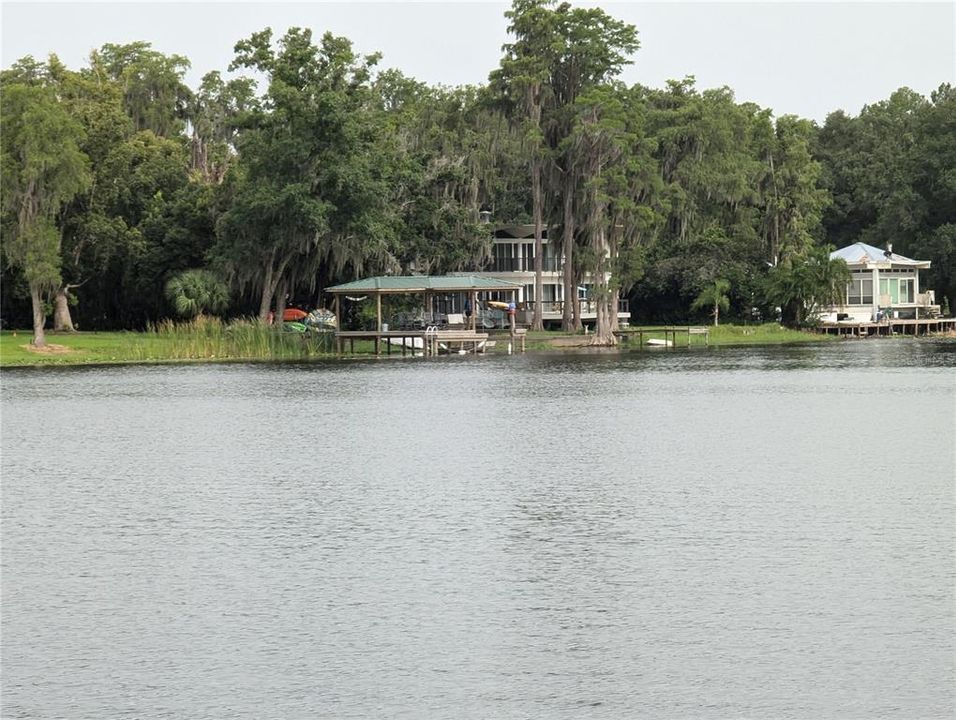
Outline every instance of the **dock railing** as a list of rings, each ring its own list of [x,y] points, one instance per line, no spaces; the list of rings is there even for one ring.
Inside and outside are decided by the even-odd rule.
[[[686,335],[686,341],[680,344],[685,347],[690,347],[694,344],[700,345],[700,341],[692,342],[693,337],[704,339],[702,345],[709,345],[709,328],[705,326],[667,326],[663,327],[652,327],[648,328],[636,327],[621,328],[613,334],[622,341],[629,342],[636,338],[641,348],[645,346],[645,339],[663,339],[666,347],[678,347],[677,338]]]

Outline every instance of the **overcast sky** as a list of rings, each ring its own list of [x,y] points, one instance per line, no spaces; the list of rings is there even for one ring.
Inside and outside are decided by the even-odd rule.
[[[793,113],[822,122],[828,112],[840,108],[856,115],[863,105],[884,99],[903,84],[925,95],[945,81],[956,84],[956,2],[844,3],[608,2],[592,3],[638,28],[641,47],[622,79],[660,88],[667,79],[696,75],[699,88],[730,86],[740,101],[753,101],[779,114]],[[499,61],[501,45],[507,41],[505,13],[507,2],[206,3],[125,2],[121,3],[33,3],[2,2],[2,61],[4,68],[27,53],[41,58],[54,51],[70,68],[84,65],[91,49],[108,42],[150,41],[158,51],[187,55],[193,66],[186,79],[193,88],[204,73],[228,67],[235,42],[269,25],[279,34],[292,25],[348,36],[360,52],[382,51],[384,67],[396,67],[426,83],[481,84]]]

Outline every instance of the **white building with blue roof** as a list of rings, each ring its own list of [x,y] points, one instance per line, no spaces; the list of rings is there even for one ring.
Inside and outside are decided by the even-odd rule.
[[[874,322],[883,318],[898,319],[916,319],[936,317],[940,314],[932,289],[921,293],[918,270],[930,268],[930,261],[914,260],[892,252],[892,244],[882,249],[860,242],[831,252],[830,259],[841,258],[846,262],[851,273],[851,280],[847,287],[844,305],[834,306],[823,312],[821,319],[825,322],[849,321],[854,322]]]

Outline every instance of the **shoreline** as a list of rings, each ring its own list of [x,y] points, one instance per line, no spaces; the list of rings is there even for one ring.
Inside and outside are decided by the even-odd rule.
[[[250,353],[213,352],[190,345],[185,348],[168,339],[158,339],[147,332],[81,332],[65,334],[47,333],[47,343],[55,350],[44,352],[29,349],[30,332],[4,330],[0,335],[0,369],[36,367],[47,368],[135,365],[224,364],[243,363],[287,363],[376,358],[371,347],[357,346],[356,352],[343,355],[318,350],[294,336],[284,335],[285,339],[293,337],[298,344],[290,353],[288,345],[279,349],[261,347]],[[727,325],[711,328],[707,342],[695,339],[687,346],[680,340],[676,347],[650,347],[626,340],[613,347],[589,346],[587,335],[548,331],[528,334],[526,352],[531,353],[634,352],[684,351],[728,347],[754,347],[830,343],[847,339],[769,324],[759,326]],[[644,340],[663,335],[663,327],[642,327]],[[954,334],[922,336],[928,339],[954,339]],[[499,347],[489,355],[504,355],[505,351]]]

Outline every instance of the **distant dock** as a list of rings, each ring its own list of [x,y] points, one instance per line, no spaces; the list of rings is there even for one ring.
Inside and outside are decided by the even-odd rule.
[[[853,321],[825,322],[816,327],[818,333],[850,337],[873,337],[901,335],[909,335],[916,336],[937,333],[950,332],[956,330],[956,318],[893,319],[889,318],[878,322],[859,322]]]
[[[681,346],[689,347],[693,344],[709,345],[709,328],[704,326],[668,326],[656,328],[623,328],[613,333],[622,342],[632,342],[635,338],[642,349],[645,343],[663,336],[663,347],[678,347],[678,337],[682,337]],[[697,343],[692,343],[692,338],[697,338]]]

